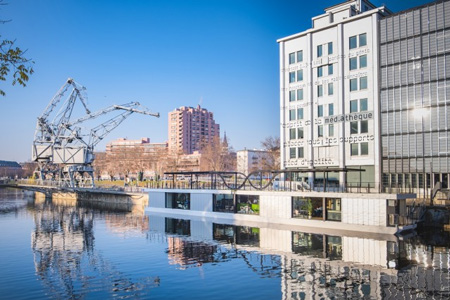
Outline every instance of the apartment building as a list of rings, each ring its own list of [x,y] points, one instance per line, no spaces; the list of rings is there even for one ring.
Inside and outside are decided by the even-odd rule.
[[[244,149],[245,150],[240,150],[236,152],[237,160],[237,172],[247,175],[256,170],[261,170],[265,169],[265,161],[270,159],[269,152],[262,150],[255,150],[257,149],[252,150]]]
[[[211,143],[215,137],[220,138],[220,125],[215,123],[213,113],[198,105],[196,108],[183,106],[169,113],[168,128],[168,143],[169,151],[187,154],[191,154],[197,151],[201,151],[202,145],[204,143]]]

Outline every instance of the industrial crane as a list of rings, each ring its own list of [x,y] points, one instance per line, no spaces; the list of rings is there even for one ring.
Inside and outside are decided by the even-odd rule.
[[[41,181],[47,177],[58,178],[64,186],[71,187],[94,185],[94,181],[92,164],[94,160],[94,147],[108,134],[133,113],[139,113],[152,116],[159,117],[159,113],[152,113],[137,102],[132,102],[121,105],[113,105],[93,113],[87,107],[86,89],[75,81],[69,78],[52,99],[42,114],[38,117],[32,151],[32,158],[38,165],[37,172]],[[80,124],[113,112],[119,112],[116,116],[88,130],[83,129]],[[78,99],[86,115],[74,120],[70,120]],[[67,99],[61,104],[64,94],[70,89],[72,89]],[[61,106],[57,112],[53,112],[57,106]]]

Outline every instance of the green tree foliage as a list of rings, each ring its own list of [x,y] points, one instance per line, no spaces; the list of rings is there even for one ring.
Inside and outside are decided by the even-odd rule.
[[[34,62],[24,57],[26,51],[22,51],[20,48],[15,46],[15,41],[7,40],[6,39],[1,41],[0,46],[0,81],[7,81],[8,75],[12,76],[12,85],[16,85],[17,83],[25,87],[29,79],[29,75],[34,73],[32,66]],[[0,95],[4,96],[5,92],[0,88]]]
[[[20,48],[15,45],[15,40],[2,39],[0,34],[0,81],[8,81],[12,76],[12,85],[16,85],[17,83],[25,87],[30,75],[34,73],[33,67],[31,66],[35,63],[33,61],[25,57],[26,51],[21,50]],[[5,92],[0,88],[0,95],[4,97]],[[0,5],[4,5],[8,4],[1,0],[0,1]],[[5,23],[9,21],[0,20],[0,25]]]

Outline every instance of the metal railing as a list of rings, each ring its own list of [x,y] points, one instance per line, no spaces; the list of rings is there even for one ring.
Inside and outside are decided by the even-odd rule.
[[[120,191],[134,193],[146,193],[150,189],[173,189],[228,190],[236,190],[239,186],[239,190],[250,191],[264,190],[264,191],[297,192],[319,192],[342,193],[369,193],[374,194],[378,193],[399,194],[413,194],[422,195],[426,193],[423,188],[419,189],[411,186],[398,184],[394,185],[386,186],[372,182],[350,183],[343,185],[333,182],[324,183],[323,181],[316,182],[313,186],[301,181],[273,181],[272,184],[266,185],[268,181],[260,180],[255,180],[251,182],[247,182],[242,185],[238,182],[231,180],[227,183],[220,180],[214,181],[200,181],[192,182],[188,180],[161,180],[159,181],[149,181],[141,184],[141,186],[129,185],[130,184],[117,186],[112,183],[107,185],[103,184],[96,187],[79,187],[76,189],[90,189],[112,191]],[[3,180],[3,184],[19,184],[62,188],[67,188],[62,181],[48,180],[26,179],[17,179],[7,181]]]

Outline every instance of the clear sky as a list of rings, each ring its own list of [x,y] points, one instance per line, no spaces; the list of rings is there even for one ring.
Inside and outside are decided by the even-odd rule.
[[[104,151],[107,142],[120,137],[135,139],[148,136],[154,143],[167,141],[167,113],[181,106],[201,106],[213,112],[215,120],[221,127],[221,137],[225,131],[234,149],[260,148],[260,143],[266,136],[279,136],[279,57],[277,39],[309,29],[311,25],[311,18],[323,13],[323,9],[344,1],[337,0],[162,0],[5,0],[10,4],[0,7],[0,19],[12,21],[0,26],[1,39],[15,39],[18,46],[28,50],[27,55],[35,61],[34,72],[26,88],[19,86],[12,87],[9,82],[0,82],[7,95],[0,98],[0,160],[26,161],[30,159],[36,121],[50,100],[70,76],[87,88],[90,106],[94,111],[110,105],[138,101],[152,111],[162,114],[159,119],[134,113],[97,146],[96,151]],[[372,0],[375,5],[384,4],[394,12],[429,2],[424,0]]]

